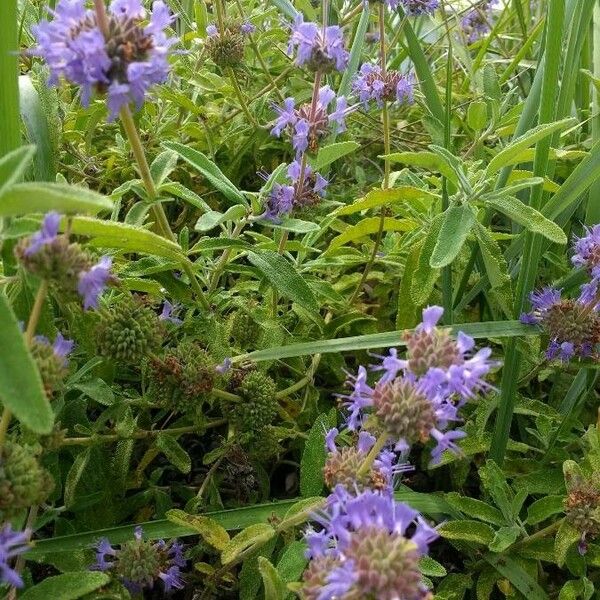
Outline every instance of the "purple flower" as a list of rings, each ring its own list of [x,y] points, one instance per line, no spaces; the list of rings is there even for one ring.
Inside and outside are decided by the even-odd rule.
[[[482,37],[488,34],[491,28],[490,23],[491,15],[489,11],[494,1],[485,0],[477,6],[468,11],[461,21],[461,25],[469,43],[473,43]]]
[[[159,319],[161,320],[170,322],[176,325],[180,325],[184,322],[179,317],[173,316],[173,312],[177,307],[167,300],[165,300],[163,306]]]
[[[218,373],[223,374],[225,374],[231,370],[232,366],[232,362],[231,358],[225,358],[222,363],[216,366],[215,369]]]
[[[331,123],[337,124],[337,131],[342,133],[345,129],[345,119],[349,113],[355,110],[356,106],[348,106],[347,99],[343,96],[336,97],[336,93],[327,85],[320,88],[315,106],[310,103],[304,104],[297,108],[294,98],[285,98],[283,106],[275,106],[278,116],[271,131],[272,136],[280,137],[283,131],[287,129],[292,133],[292,142],[298,156],[309,149],[313,152],[317,150],[319,140],[328,134]],[[335,99],[335,109],[329,113],[329,107]]]
[[[51,211],[44,216],[41,229],[30,237],[29,243],[24,252],[25,256],[30,256],[39,252],[42,247],[53,242],[57,238],[61,216],[58,212]]]
[[[398,7],[399,2],[407,14],[412,16],[416,16],[426,14],[431,14],[439,7],[439,0],[387,0],[388,4],[392,10]]]
[[[11,524],[7,523],[0,531],[0,582],[19,588],[23,586],[23,581],[17,571],[11,568],[9,564],[13,559],[29,550],[29,534],[27,531],[19,532],[13,530]]]
[[[279,222],[282,216],[288,215],[296,208],[300,209],[316,205],[325,192],[328,181],[318,173],[313,173],[311,168],[306,165],[302,171],[301,162],[295,161],[288,166],[287,175],[289,184],[285,185],[275,182],[269,196],[263,218],[275,222]]]
[[[248,22],[244,22],[240,27],[240,31],[245,35],[249,35],[255,32],[256,28],[252,23]]]
[[[593,278],[600,278],[600,225],[593,225],[595,226],[585,228],[585,235],[574,240],[574,247],[575,253],[571,260],[575,266],[587,269]]]
[[[382,107],[384,102],[392,102],[396,101],[400,104],[412,104],[414,100],[413,84],[411,80],[407,77],[402,76],[398,71],[388,71],[384,75],[380,66],[369,63],[364,63],[361,68],[353,84],[353,89],[358,96],[360,101],[367,107],[370,101],[375,101],[378,107]]]
[[[50,84],[57,85],[61,77],[81,87],[83,105],[87,106],[94,90],[107,93],[107,103],[109,110],[109,120],[116,118],[120,109],[133,102],[139,109],[149,88],[165,80],[169,72],[168,53],[177,40],[166,35],[165,30],[172,23],[173,18],[162,0],[155,0],[148,24],[143,24],[146,14],[140,0],[112,0],[108,15],[110,39],[106,39],[97,23],[95,11],[85,9],[85,0],[59,0],[55,10],[48,9],[53,17],[52,21],[44,20],[32,29],[38,43],[32,53],[44,58],[50,70]]]
[[[342,486],[337,486],[327,500],[326,509],[312,518],[323,528],[318,532],[311,528],[305,534],[312,562],[304,577],[304,591],[307,598],[330,600],[349,596],[360,598],[423,598],[425,591],[419,568],[419,559],[428,552],[429,544],[439,536],[414,509],[395,501],[392,495],[367,490],[355,495]]]
[[[98,304],[98,300],[100,295],[112,277],[110,270],[112,266],[112,259],[108,256],[103,256],[97,264],[92,267],[89,271],[83,272],[79,275],[78,291],[83,299],[84,309],[97,308]]]
[[[176,540],[167,543],[163,540],[152,542],[143,539],[143,530],[138,525],[134,532],[134,538],[117,548],[112,547],[108,539],[102,538],[96,545],[96,561],[89,569],[100,571],[115,571],[124,585],[132,594],[139,594],[145,589],[152,589],[160,579],[163,583],[165,592],[183,588],[184,584],[180,571],[186,564],[181,543]]]
[[[207,35],[210,37],[215,37],[219,34],[217,26],[213,23],[212,23],[207,26],[206,31]]]
[[[294,22],[289,43],[289,52],[292,53],[296,48],[296,62],[299,67],[305,65],[312,70],[326,72],[333,70],[343,71],[347,66],[349,55],[344,46],[344,41],[341,28],[337,26],[328,26],[324,28],[315,23],[309,22],[304,22],[303,17],[300,13]]]

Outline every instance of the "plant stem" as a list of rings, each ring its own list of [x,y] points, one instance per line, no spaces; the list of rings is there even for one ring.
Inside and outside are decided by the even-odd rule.
[[[0,157],[9,152],[19,147],[21,142],[20,127],[18,77],[18,38],[17,15],[17,0],[1,0],[0,5],[0,134]]]
[[[301,389],[307,385],[311,381],[312,377],[305,376],[297,382],[290,386],[278,392],[275,396],[276,399],[280,399],[284,398]]]
[[[385,205],[380,208],[380,215],[379,226],[373,248],[370,256],[361,276],[360,280],[351,297],[349,304],[352,305],[356,300],[360,294],[371,270],[377,256],[383,236],[387,209]],[[385,7],[384,3],[379,3],[379,24],[380,46],[380,66],[382,73],[382,77],[385,78],[387,71],[386,44],[385,39]],[[382,110],[382,120],[384,151],[385,156],[389,155],[391,151],[390,132],[390,121],[387,101],[384,99]],[[382,186],[384,190],[389,188],[389,181],[391,166],[389,159],[385,157],[384,162],[384,178]]]
[[[363,462],[358,470],[356,474],[356,480],[363,476],[367,474],[371,468],[374,462],[389,439],[389,435],[386,433],[380,435],[371,449]]]
[[[212,389],[211,394],[219,398],[233,402],[241,402],[242,398],[238,395],[218,389]]]
[[[229,248],[224,250],[215,267],[209,286],[209,293],[213,292],[216,288],[219,282],[220,277],[226,266],[233,249]],[[242,231],[246,223],[244,219],[237,223],[232,233],[228,238],[232,240],[238,238]]]
[[[48,289],[48,284],[46,280],[42,280],[38,288],[32,309],[30,314],[25,333],[25,344],[30,347],[34,337]],[[8,430],[12,415],[11,411],[5,407],[0,418],[0,448],[3,444]]]
[[[109,443],[125,439],[134,439],[138,440],[151,438],[163,434],[176,435],[180,435],[188,433],[193,433],[205,428],[213,428],[218,427],[227,423],[227,419],[219,419],[206,424],[202,427],[195,426],[189,426],[160,430],[142,430],[134,432],[128,436],[123,436],[119,434],[100,434],[87,437],[81,437],[65,438],[62,442],[61,446],[69,446],[92,445],[98,443]]]
[[[256,121],[250,112],[243,94],[239,86],[236,75],[232,67],[227,67],[228,74],[236,95],[240,104],[241,108],[249,122],[255,127],[257,127]]]

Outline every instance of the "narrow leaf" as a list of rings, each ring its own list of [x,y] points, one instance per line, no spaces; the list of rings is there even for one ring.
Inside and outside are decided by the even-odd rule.
[[[430,264],[432,268],[441,268],[450,264],[457,257],[469,234],[475,222],[475,215],[472,209],[468,204],[457,206],[451,206],[445,211],[439,234],[438,239],[430,259]]]

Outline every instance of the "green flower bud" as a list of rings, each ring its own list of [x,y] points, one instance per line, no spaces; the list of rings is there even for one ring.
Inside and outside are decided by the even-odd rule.
[[[64,357],[57,354],[52,345],[40,338],[34,338],[31,347],[31,353],[37,365],[47,397],[50,398],[57,392],[63,388],[64,380],[68,372],[68,364]]]
[[[234,346],[242,350],[247,350],[255,347],[261,332],[261,327],[247,312],[240,310],[232,315],[229,322],[229,336],[230,340]]]
[[[103,356],[132,364],[138,364],[149,353],[159,347],[161,341],[162,325],[158,317],[151,309],[129,296],[119,298],[110,308],[104,308],[100,310],[100,321],[96,329],[96,340],[98,352]]]
[[[241,431],[257,432],[262,430],[267,426],[271,424],[277,414],[276,385],[272,378],[258,370],[247,374],[237,391],[244,401],[236,403],[233,408],[233,419],[237,427]]]
[[[149,396],[163,407],[179,412],[188,413],[198,411],[213,389],[215,378],[215,369],[214,362],[208,353],[193,342],[186,341],[175,348],[167,350],[162,358],[151,358],[149,378],[150,379]]]
[[[7,441],[0,450],[0,520],[8,518],[20,509],[39,504],[46,500],[54,488],[54,482],[49,472],[40,465],[31,448]]]

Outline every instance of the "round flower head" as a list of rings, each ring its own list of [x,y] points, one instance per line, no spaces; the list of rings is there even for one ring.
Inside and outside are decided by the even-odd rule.
[[[227,21],[224,25],[222,32],[215,24],[208,25],[206,29],[208,37],[206,40],[206,48],[209,55],[215,64],[223,68],[238,68],[243,59],[246,42],[246,38],[255,31],[255,27],[249,22]]]
[[[345,117],[357,107],[348,107],[346,98],[342,96],[337,97],[329,86],[322,86],[319,91],[317,103],[313,108],[310,102],[297,108],[295,102],[292,97],[285,99],[282,107],[275,106],[278,117],[270,133],[279,138],[285,129],[289,129],[292,133],[293,146],[298,155],[308,150],[315,152],[318,148],[318,141],[328,134],[330,125],[334,123],[337,125],[337,131],[342,133],[345,129]],[[329,113],[329,106],[335,99],[335,110]]]
[[[0,583],[2,583],[19,588],[23,587],[23,581],[17,571],[11,568],[9,563],[18,556],[26,552],[29,548],[29,535],[27,531],[20,532],[14,531],[8,522],[0,531]]]
[[[93,91],[106,92],[109,111],[109,121],[115,119],[121,108],[132,103],[141,108],[149,88],[165,80],[169,72],[168,54],[177,40],[164,33],[174,19],[162,0],[155,0],[147,26],[142,22],[147,16],[140,0],[113,0],[109,8],[107,31],[101,31],[95,12],[85,8],[85,0],[59,0],[55,10],[48,9],[54,19],[41,21],[33,30],[37,43],[32,52],[45,60],[50,70],[50,83],[55,86],[61,77],[81,87],[83,105],[88,106]]]
[[[132,594],[139,594],[145,589],[152,589],[160,579],[163,583],[165,592],[183,588],[183,581],[181,577],[180,569],[187,563],[183,556],[183,545],[176,540],[166,543],[162,540],[154,542],[144,540],[142,528],[136,527],[133,540],[123,543],[119,549],[113,548],[106,538],[101,539],[96,546],[96,563],[92,565],[91,570],[114,572]]]
[[[376,598],[380,600],[422,600],[428,596],[419,568],[419,559],[428,552],[429,544],[439,536],[417,512],[406,505],[396,502],[391,495],[367,490],[357,495],[350,494],[343,486],[338,486],[328,499],[325,511],[313,518],[323,529],[319,531],[309,530],[306,534],[310,564],[304,576],[302,594],[308,600],[350,600],[356,598]]]
[[[55,392],[61,389],[64,380],[68,372],[68,356],[71,352],[75,344],[72,340],[68,340],[59,331],[52,346],[46,336],[35,336],[31,348],[31,352],[39,371],[47,397],[51,398]]]
[[[298,160],[289,165],[287,172],[288,179],[290,183],[286,185],[275,183],[268,198],[266,210],[263,217],[274,222],[279,222],[282,216],[290,214],[294,208],[301,209],[316,205],[325,193],[325,188],[329,182],[318,173],[313,173],[309,166],[305,166],[304,173]]]
[[[292,53],[296,48],[296,62],[298,66],[305,66],[314,71],[329,72],[333,70],[343,71],[347,66],[349,54],[345,48],[343,36],[341,28],[337,26],[328,26],[324,28],[313,22],[304,22],[303,17],[300,13],[294,22],[289,43],[289,52]]]
[[[464,432],[452,429],[452,424],[460,421],[459,410],[467,399],[490,387],[484,379],[495,364],[489,360],[491,350],[487,347],[470,356],[475,342],[471,338],[461,333],[454,340],[447,330],[439,329],[436,325],[443,312],[442,308],[435,306],[423,310],[423,322],[412,332],[406,334],[407,355],[405,359],[399,359],[396,349],[391,349],[388,355],[379,357],[382,363],[371,368],[382,375],[372,387],[367,381],[367,369],[360,367],[357,375],[349,377],[351,393],[345,397],[345,404],[349,411],[348,426],[352,431],[363,426],[385,431],[398,450],[406,450],[414,443],[434,440],[436,444],[432,451],[433,462],[437,462],[445,450],[459,451],[454,441],[465,436]]]
[[[327,431],[326,440],[326,446],[328,453],[323,472],[325,481],[328,488],[332,489],[341,484],[350,490],[357,490],[370,489],[391,492],[393,488],[393,479],[395,474],[412,468],[408,465],[396,464],[396,454],[388,450],[383,450],[373,464],[370,470],[362,476],[357,475],[359,470],[368,453],[375,443],[375,437],[366,431],[360,431],[356,446],[344,446],[339,448],[334,441],[339,434],[337,427]]]
[[[362,103],[367,107],[370,101],[374,101],[378,107],[382,107],[384,102],[392,102],[396,101],[400,104],[412,104],[414,100],[413,85],[411,79],[403,76],[397,71],[387,71],[385,75],[383,74],[380,66],[369,63],[364,63],[361,67],[359,73],[354,82],[353,88]]]
[[[575,239],[574,244],[575,253],[572,259],[573,264],[578,267],[584,268],[595,278],[600,278],[600,225],[593,225],[595,226],[585,228],[586,235]]]
[[[521,315],[521,321],[526,324],[540,324],[549,337],[549,342],[546,352],[546,359],[551,360],[557,359],[565,363],[575,357],[587,358],[596,354],[596,349],[600,341],[600,326],[598,281],[594,279],[590,283],[582,285],[580,296],[576,299],[561,299],[561,291],[551,287],[547,287],[529,294],[532,307],[532,312]]]

